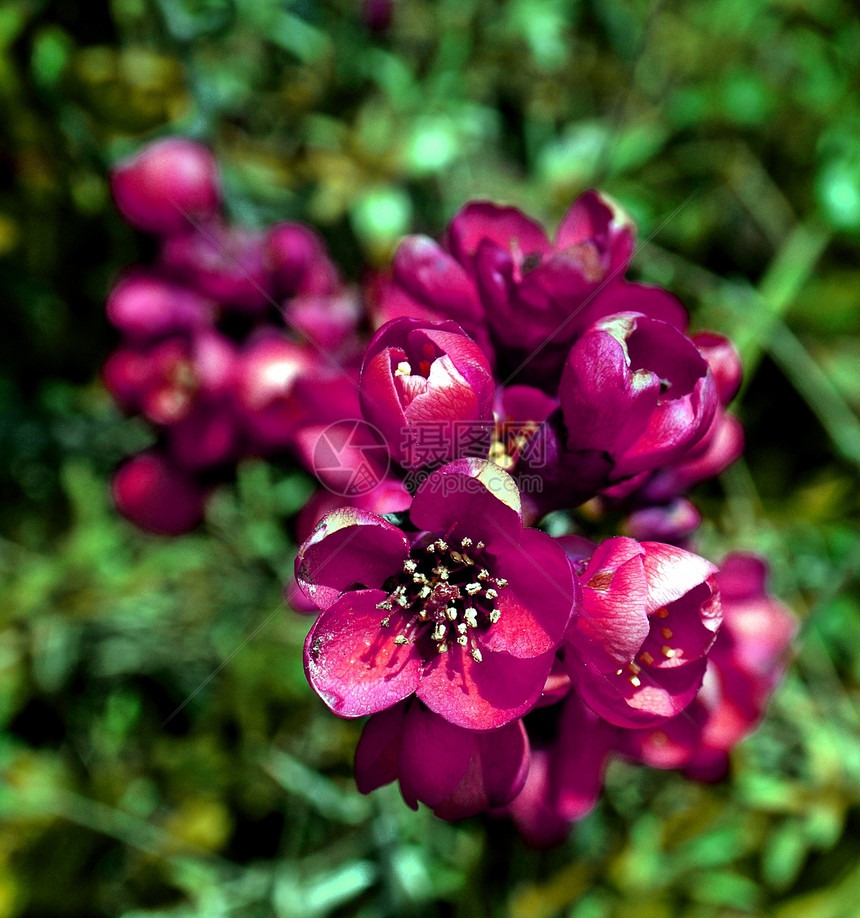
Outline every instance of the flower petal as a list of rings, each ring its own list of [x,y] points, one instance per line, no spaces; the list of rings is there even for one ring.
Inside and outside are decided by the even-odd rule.
[[[402,702],[370,717],[366,723],[356,749],[355,760],[355,774],[357,787],[361,793],[366,794],[397,779],[400,739],[408,703]]]
[[[311,535],[300,548],[296,561],[296,578],[305,595],[322,609],[327,609],[346,591],[358,585],[370,588],[379,588],[391,576],[401,570],[410,548],[409,542],[401,530],[376,514],[352,507],[343,507],[328,514],[319,522]]]
[[[481,459],[466,458],[451,462],[429,475],[416,492],[410,512],[411,521],[419,529],[447,535],[454,530],[457,539],[467,535],[475,541],[482,540],[489,544],[506,535],[515,542],[519,540],[521,528],[521,505],[519,492],[513,479],[496,465]]]
[[[552,651],[538,657],[522,659],[503,653],[484,652],[482,662],[476,662],[467,651],[454,644],[447,653],[440,654],[425,664],[425,672],[416,694],[430,709],[452,723],[473,730],[487,730],[502,726],[521,716],[533,707],[539,698],[552,664],[554,655]]]
[[[504,651],[518,657],[535,657],[557,647],[566,631],[579,597],[579,588],[562,547],[548,534],[532,529],[525,529],[518,543],[508,543],[503,539],[496,539],[496,574],[508,579],[508,585],[499,592],[494,608],[501,613],[499,621],[491,625],[482,643],[492,651]]]
[[[414,692],[421,678],[421,658],[412,644],[395,644],[400,622],[392,616],[391,627],[381,628],[382,613],[376,605],[387,597],[381,590],[362,590],[347,593],[321,614],[308,636],[305,645],[305,672],[311,686],[334,713],[344,717],[356,717],[376,713],[394,705]]]

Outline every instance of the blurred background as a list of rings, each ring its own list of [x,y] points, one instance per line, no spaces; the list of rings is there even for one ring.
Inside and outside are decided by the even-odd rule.
[[[860,906],[860,663],[858,488],[860,453],[860,19],[848,0],[675,0],[354,0],[6,0],[0,7],[0,290],[0,916],[473,916],[857,918]],[[604,799],[559,850],[531,852],[507,823],[476,819],[450,825],[407,809],[391,786],[365,799],[353,788],[352,757],[360,726],[331,717],[304,682],[300,648],[309,622],[283,607],[282,590],[294,557],[290,520],[312,492],[306,473],[260,461],[246,462],[209,504],[205,527],[178,539],[144,535],[115,514],[107,485],[117,461],[147,445],[153,434],[139,419],[124,418],[103,388],[98,371],[117,339],[104,317],[104,297],[121,267],[150,257],[152,242],[129,229],[114,212],[106,176],[111,164],[151,139],[176,133],[210,143],[222,167],[230,217],[253,227],[291,218],[313,224],[351,280],[385,263],[404,232],[437,234],[470,197],[510,202],[554,226],[578,192],[595,185],[617,198],[637,219],[643,244],[633,273],[678,293],[694,314],[693,326],[731,335],[742,351],[747,377],[735,409],[748,430],[747,457],[694,496],[708,517],[699,548],[717,561],[730,549],[754,550],[771,558],[773,588],[802,621],[795,658],[760,730],[736,749],[729,778],[712,786],[617,761],[608,769]]]

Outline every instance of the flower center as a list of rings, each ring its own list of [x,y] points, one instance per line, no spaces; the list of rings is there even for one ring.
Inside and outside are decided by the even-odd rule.
[[[427,636],[439,653],[445,653],[454,642],[467,650],[477,663],[483,659],[475,637],[476,628],[484,630],[499,620],[501,614],[494,606],[499,593],[507,586],[507,580],[493,576],[483,562],[484,543],[464,536],[457,549],[440,538],[428,544],[413,547],[410,557],[404,561],[402,574],[397,577],[386,599],[377,605],[377,609],[387,613],[380,623],[382,627],[391,627],[392,612],[405,613],[405,624],[394,642],[402,645]]]

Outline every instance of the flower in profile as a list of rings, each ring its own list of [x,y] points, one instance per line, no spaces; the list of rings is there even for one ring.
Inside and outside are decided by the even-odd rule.
[[[364,794],[398,779],[403,798],[415,810],[420,801],[431,807],[438,817],[449,820],[463,818],[508,804],[522,790],[529,767],[529,743],[522,721],[517,719],[495,730],[479,731],[464,729],[435,714],[418,701],[404,701],[371,717],[366,724],[356,751],[355,771],[358,788]]]
[[[523,791],[504,810],[504,815],[510,815],[521,834],[528,843],[536,847],[547,847],[560,843],[567,836],[573,822],[586,816],[596,804],[602,789],[604,770],[610,754],[617,747],[619,730],[598,716],[584,704],[576,692],[569,692],[557,707],[553,735],[549,740],[533,743],[531,763]]]
[[[788,649],[797,629],[797,623],[787,609],[767,592],[767,566],[755,555],[735,553],[725,559],[716,577],[722,598],[723,624],[708,658],[708,666],[702,690],[684,714],[649,730],[624,732],[626,752],[654,767],[683,768],[688,775],[703,780],[720,779],[727,771],[729,750],[755,729],[764,714],[768,701],[782,674],[788,659]]]
[[[585,702],[604,719],[621,727],[646,727],[672,718],[691,703],[702,683],[709,654],[722,618],[714,565],[699,556],[673,546],[618,537],[599,544],[580,579],[582,586],[582,611],[574,620],[569,637],[569,671],[575,687]]]
[[[415,694],[429,709],[451,723],[467,729],[490,730],[519,718],[537,702],[576,604],[578,588],[563,550],[547,533],[522,528],[520,497],[512,478],[489,461],[462,458],[431,473],[418,488],[408,514],[417,532],[407,533],[380,516],[354,508],[344,508],[326,516],[298,551],[296,578],[307,597],[323,609],[305,644],[305,671],[311,685],[333,712],[348,718],[377,713]]]
[[[707,363],[693,343],[671,324],[636,313],[620,313],[596,322],[571,348],[561,380],[559,398],[567,434],[566,448],[571,452],[599,451],[609,455],[613,464],[611,478],[617,480],[679,459],[703,436],[714,416],[718,403],[717,388]]]
[[[366,420],[380,431],[392,457],[404,467],[412,469],[441,464],[463,454],[461,437],[472,436],[477,428],[477,439],[483,443],[482,453],[489,446],[494,386],[492,371],[482,350],[453,322],[427,322],[402,317],[383,326],[369,343],[361,369],[360,392],[362,412]]]

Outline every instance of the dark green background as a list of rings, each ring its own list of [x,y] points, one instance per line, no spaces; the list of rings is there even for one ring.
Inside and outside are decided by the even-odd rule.
[[[362,26],[360,3],[275,0],[8,0],[0,6],[0,414],[0,916],[475,916],[855,918],[860,911],[860,623],[857,610],[860,365],[860,17],[840,0],[624,2],[620,0],[396,0],[392,28],[377,36]],[[311,493],[309,478],[284,466],[249,461],[214,498],[204,530],[176,541],[144,536],[113,514],[106,491],[111,468],[153,436],[142,423],[120,416],[99,382],[99,367],[117,340],[102,313],[105,294],[120,267],[152,256],[152,244],[123,225],[112,209],[105,173],[113,161],[149,140],[176,132],[210,142],[222,163],[229,212],[242,223],[301,218],[318,228],[352,281],[369,265],[383,266],[401,233],[438,233],[465,200],[482,196],[514,203],[553,226],[578,192],[597,185],[626,205],[641,227],[634,274],[680,294],[700,327],[732,335],[748,370],[737,408],[748,430],[748,456],[698,496],[708,515],[700,548],[716,560],[736,547],[765,553],[772,560],[775,589],[802,621],[795,659],[760,731],[735,751],[730,779],[713,787],[618,762],[609,769],[605,798],[561,849],[541,854],[525,849],[507,824],[477,819],[450,825],[408,810],[391,787],[365,799],[354,790],[350,765],[359,727],[330,716],[303,681],[300,646],[308,623],[282,606],[282,585],[292,565],[291,517]]]

